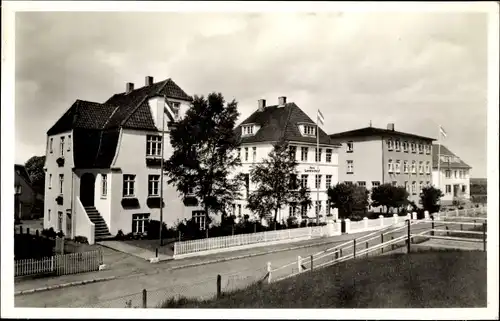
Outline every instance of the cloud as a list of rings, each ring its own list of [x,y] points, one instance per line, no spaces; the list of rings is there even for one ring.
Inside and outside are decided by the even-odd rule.
[[[318,107],[326,117],[326,132],[336,132],[366,126],[371,119],[374,126],[383,127],[389,122],[395,122],[397,129],[437,137],[437,124],[442,124],[449,133],[447,146],[472,165],[477,176],[485,176],[486,133],[487,15],[478,13],[268,13],[264,14],[228,13],[63,13],[24,13],[16,15],[16,139],[28,146],[44,146],[46,131],[77,98],[102,102],[114,93],[124,91],[126,81],[142,85],[145,76],[152,75],[157,80],[171,77],[190,94],[206,94],[212,91],[221,91],[228,100],[235,98],[238,102],[242,120],[255,110],[258,98],[266,98],[269,104],[275,103],[278,96],[285,95],[313,117]]]

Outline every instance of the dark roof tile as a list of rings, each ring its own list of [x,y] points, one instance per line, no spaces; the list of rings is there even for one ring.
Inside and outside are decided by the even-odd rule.
[[[442,145],[439,148],[439,145],[435,144],[433,144],[432,148],[433,148],[432,152],[433,158],[433,168],[437,168],[438,166],[438,161],[439,155],[442,156],[452,156],[451,161],[449,162],[441,160],[440,165],[441,168],[463,168],[470,169],[471,167],[460,159],[457,155],[450,151],[446,146]],[[458,162],[453,161],[453,157],[454,157],[458,158]]]

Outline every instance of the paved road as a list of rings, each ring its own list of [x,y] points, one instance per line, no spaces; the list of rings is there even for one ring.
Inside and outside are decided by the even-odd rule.
[[[361,236],[357,235],[346,235],[328,244],[306,248],[262,255],[253,257],[174,270],[168,269],[179,262],[168,262],[159,264],[149,275],[133,275],[110,281],[17,296],[15,298],[15,307],[100,307],[121,308],[125,307],[127,301],[131,300],[132,306],[139,306],[142,301],[142,289],[148,289],[147,297],[148,307],[155,307],[167,298],[180,295],[189,297],[208,298],[216,294],[216,274],[222,274],[222,290],[226,291],[247,286],[251,283],[263,279],[267,272],[267,262],[272,262],[272,267],[276,268],[297,260],[297,256],[306,257],[331,248],[346,242],[346,239]],[[290,267],[272,274],[273,279],[284,276],[297,270],[297,263]],[[421,223],[412,228],[412,233],[422,231],[430,228],[430,223]],[[405,229],[395,233],[386,234],[383,238],[397,237],[406,233]],[[370,241],[369,246],[380,243],[380,238],[378,237],[374,240]],[[365,247],[365,243],[357,244],[357,252]],[[352,249],[344,251],[344,255],[349,254]]]

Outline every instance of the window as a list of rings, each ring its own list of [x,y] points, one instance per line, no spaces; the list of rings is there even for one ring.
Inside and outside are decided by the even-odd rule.
[[[316,201],[315,204],[315,211],[316,215],[319,215],[320,211],[321,213],[322,205],[322,201]]]
[[[63,186],[64,178],[64,174],[59,174],[59,193],[62,194],[63,194]]]
[[[322,154],[322,149],[320,148],[318,149],[317,147],[315,150],[315,161],[317,162],[321,162]]]
[[[240,159],[241,159],[241,148],[238,148],[237,151],[237,158]]]
[[[409,168],[408,167],[408,161],[405,160],[403,163],[403,169],[404,173],[408,173]]]
[[[301,184],[302,188],[307,188],[308,175],[303,174],[302,176],[301,174]]]
[[[405,181],[404,184],[406,191],[410,192],[410,186],[408,181]]]
[[[372,188],[375,187],[376,187],[380,186],[380,182],[378,181],[372,181]]]
[[[193,195],[194,193],[194,188],[192,187],[188,187],[187,190],[187,195]]]
[[[316,134],[316,130],[315,126],[307,125],[305,125],[304,128],[304,134],[310,136],[315,136]]]
[[[420,181],[419,185],[419,189],[420,193],[421,193],[424,186],[424,182],[422,181]]]
[[[353,160],[347,160],[347,172],[348,174],[352,174],[353,172]]]
[[[50,223],[51,219],[51,209],[48,209],[48,220]]]
[[[330,215],[331,213],[331,205],[330,201],[326,201],[326,215]]]
[[[148,196],[159,196],[159,189],[160,179],[160,175],[149,175],[148,178]]]
[[[161,155],[162,141],[162,137],[157,135],[147,135],[146,154],[146,156],[156,156],[160,157]]]
[[[58,231],[62,231],[63,221],[63,213],[64,212],[60,211],[58,213],[58,220],[57,229]]]
[[[49,143],[49,152],[52,153],[53,153],[53,138],[50,138]]]
[[[458,172],[456,169],[454,172],[454,178],[458,178]]]
[[[395,172],[399,174],[401,171],[401,167],[400,160],[397,160],[395,164]]]
[[[321,181],[322,175],[316,175],[315,180],[315,187],[316,189],[320,189],[321,185]]]
[[[248,147],[245,147],[245,161],[248,161],[249,154]]]
[[[332,149],[326,149],[326,161],[327,163],[331,163],[332,161]]]
[[[64,157],[64,143],[65,137],[60,137],[60,156],[63,157]]]
[[[302,203],[301,210],[301,216],[307,216],[307,209],[308,211],[307,205],[303,204]]]
[[[290,180],[289,189],[294,190],[298,189],[297,188],[297,175],[295,174],[291,174],[290,176]]]
[[[253,147],[252,150],[253,154],[252,155],[252,161],[255,162],[256,162],[256,147]]]
[[[411,142],[411,151],[412,153],[416,153],[416,144],[413,142]]]
[[[296,159],[296,148],[297,150],[296,146],[290,146],[289,149],[290,158],[294,160]]]
[[[149,218],[150,214],[133,214],[132,217],[132,232],[135,233],[145,233],[146,225],[146,224],[149,220]]]
[[[71,135],[68,135],[68,146],[67,151],[71,151],[71,145],[72,141],[71,139]]]
[[[387,142],[387,146],[389,151],[393,150],[393,141],[392,139],[388,139]]]
[[[331,186],[332,179],[332,175],[326,175],[326,189],[330,188]]]
[[[403,143],[403,150],[404,152],[408,152],[408,143],[409,142],[405,141]]]
[[[431,145],[429,144],[427,144],[425,145],[426,149],[426,154],[431,154]]]
[[[354,142],[350,141],[348,142],[347,143],[347,152],[349,153],[353,152],[353,143]]]
[[[238,216],[241,216],[242,210],[242,205],[240,204],[238,204]]]
[[[193,211],[192,214],[193,220],[199,225],[199,229],[201,230],[205,230],[206,217],[204,211]]]
[[[462,185],[462,193],[466,193],[466,185]]]
[[[301,161],[307,161],[308,147],[301,147]]]
[[[48,181],[48,188],[51,189],[52,185],[52,174],[49,174]]]
[[[411,170],[412,173],[415,174],[416,174],[416,161],[412,161]]]
[[[178,102],[170,102],[172,111],[176,119],[177,118],[179,117],[180,103]]]
[[[424,153],[424,148],[422,143],[421,142],[418,146],[419,152],[420,154]]]
[[[243,131],[243,135],[253,135],[253,125],[251,126],[244,126],[242,127]]]
[[[359,181],[357,182],[358,186],[363,187],[367,188],[366,187],[366,182],[364,181]]]
[[[389,159],[388,162],[388,172],[391,173],[393,172],[393,164],[394,166],[392,159]]]
[[[424,174],[424,168],[423,161],[420,161],[419,164],[419,172],[420,174]]]
[[[249,193],[250,181],[249,175],[250,174],[246,173],[244,174],[243,174],[245,186],[246,194],[247,199],[249,197]]]
[[[416,195],[416,183],[414,180],[412,183],[412,194],[415,195]]]
[[[445,173],[445,177],[447,178],[451,178],[451,171],[450,170],[446,170]]]
[[[352,185],[352,181],[344,181],[344,184],[348,185]]]
[[[101,196],[106,197],[107,195],[107,174],[102,174],[101,177],[102,177],[101,186]]]
[[[291,217],[295,217],[297,213],[297,207],[296,203],[292,203],[294,202],[290,203],[289,208],[289,216]]]
[[[427,161],[426,164],[426,172],[427,174],[431,174],[430,165],[430,161]]]
[[[123,176],[123,196],[126,197],[133,197],[135,192],[135,175],[125,174]]]
[[[447,194],[451,194],[451,185],[445,185],[445,193]]]
[[[399,139],[396,139],[395,142],[395,150],[399,152],[401,147],[401,144]]]

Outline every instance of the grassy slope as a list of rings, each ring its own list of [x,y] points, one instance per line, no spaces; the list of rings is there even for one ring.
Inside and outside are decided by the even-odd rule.
[[[486,252],[437,251],[433,252],[413,253],[409,255],[395,255],[355,260],[302,275],[270,285],[254,285],[249,288],[226,295],[219,300],[199,301],[180,299],[182,300],[166,302],[163,307],[206,308],[411,308],[486,307]]]

